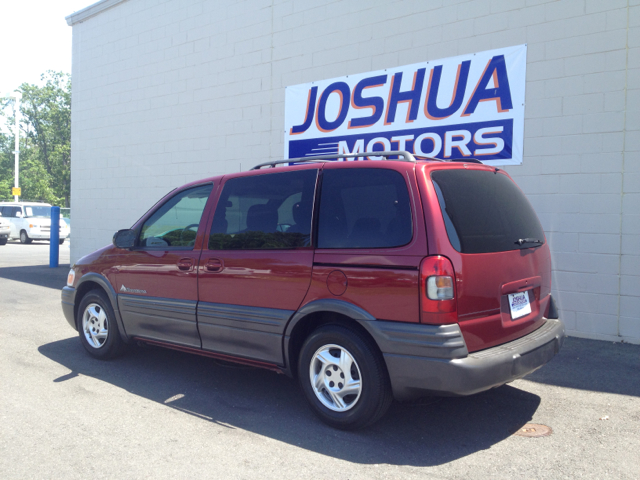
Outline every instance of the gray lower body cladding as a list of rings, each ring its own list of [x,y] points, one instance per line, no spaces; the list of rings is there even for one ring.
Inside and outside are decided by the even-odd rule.
[[[395,398],[399,400],[409,400],[428,395],[437,395],[460,396],[475,394],[520,378],[543,366],[557,354],[564,340],[564,325],[560,319],[547,319],[544,325],[535,331],[521,338],[505,344],[468,355],[462,358],[442,358],[412,355],[392,351],[382,352],[388,369]]]
[[[560,319],[549,319],[537,330],[521,338],[499,346],[469,354],[458,324],[436,326],[375,320],[371,316],[357,320],[371,334],[384,356],[395,398],[399,400],[407,400],[427,395],[471,395],[518,379],[541,367],[557,354],[564,340],[564,325]],[[294,312],[282,310],[146,298],[119,295],[118,305],[129,322],[129,329],[136,326],[143,327],[139,336],[178,343],[237,356],[283,365],[282,347],[285,325]],[[62,307],[66,320],[75,329],[74,307],[76,290],[65,286],[62,291]],[[177,326],[189,327],[188,341],[181,337],[178,342],[175,330]],[[160,324],[167,321],[172,328]]]
[[[282,344],[283,334],[286,324],[294,312],[286,310],[200,302],[197,309],[198,327],[202,342],[203,349],[280,365],[284,363]]]
[[[65,317],[68,322],[73,328],[77,330],[77,326],[75,321],[74,310],[76,289],[66,286],[62,288],[61,297],[61,303],[63,312]]]

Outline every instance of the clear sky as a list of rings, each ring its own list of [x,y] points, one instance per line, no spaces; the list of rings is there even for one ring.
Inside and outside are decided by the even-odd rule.
[[[48,70],[61,71],[71,73],[72,42],[72,28],[66,24],[65,17],[73,13],[97,2],[99,0],[0,0],[0,45],[2,49],[2,60],[0,68],[0,97],[11,92],[24,82],[39,83],[40,75]]]

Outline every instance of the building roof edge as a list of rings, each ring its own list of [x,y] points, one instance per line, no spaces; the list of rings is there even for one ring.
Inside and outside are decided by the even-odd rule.
[[[68,25],[71,26],[86,20],[101,13],[106,10],[126,1],[128,0],[101,0],[89,6],[71,14],[65,17]]]

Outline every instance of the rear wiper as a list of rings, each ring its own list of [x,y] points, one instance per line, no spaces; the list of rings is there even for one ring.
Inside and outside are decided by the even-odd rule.
[[[514,243],[519,245],[521,246],[524,244],[530,244],[543,245],[541,244],[545,243],[538,239],[532,238],[526,238],[522,239],[519,239],[515,242]]]

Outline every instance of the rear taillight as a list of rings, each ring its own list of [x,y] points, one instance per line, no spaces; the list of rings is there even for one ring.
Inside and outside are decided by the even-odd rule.
[[[431,324],[448,324],[457,322],[457,314],[455,292],[455,275],[453,267],[449,259],[442,256],[431,256],[426,258],[421,262],[420,273],[420,286],[421,322]]]

